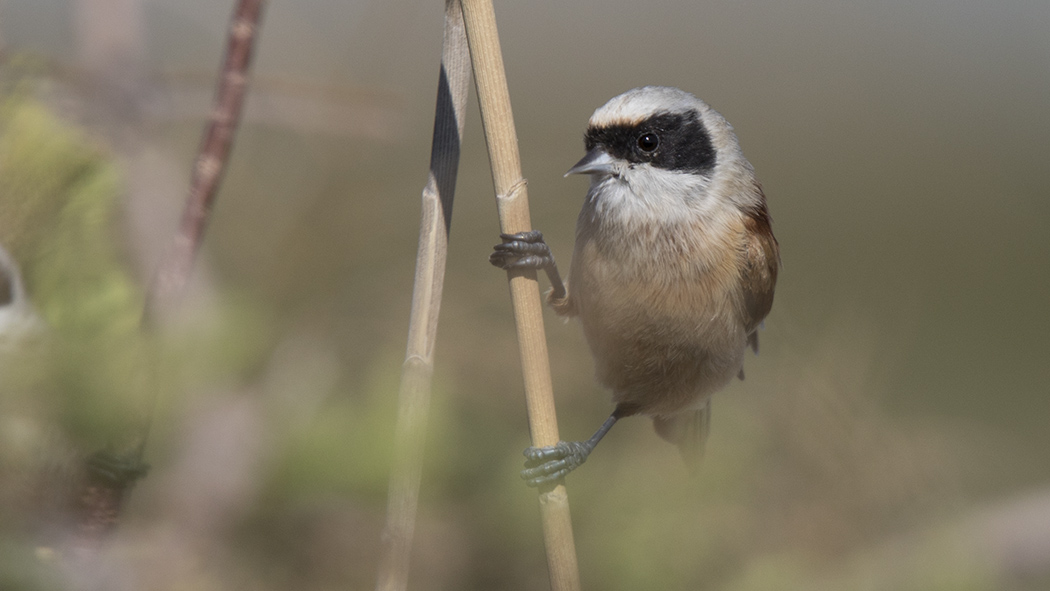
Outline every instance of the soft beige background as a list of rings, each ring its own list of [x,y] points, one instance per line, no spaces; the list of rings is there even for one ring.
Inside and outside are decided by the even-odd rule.
[[[581,156],[585,122],[595,107],[626,89],[645,84],[677,85],[705,99],[731,121],[766,190],[785,264],[758,357],[746,361],[748,379],[716,397],[708,458],[694,480],[642,419],[619,425],[585,467],[569,479],[584,585],[596,589],[1036,589],[1047,580],[1050,422],[1050,165],[1050,3],[1031,1],[820,2],[537,1],[495,3],[535,222],[567,269],[574,223],[587,181],[560,175]],[[251,342],[246,357],[189,384],[162,405],[150,479],[136,490],[125,535],[134,540],[133,568],[174,527],[172,491],[194,480],[192,442],[206,437],[209,416],[248,416],[243,431],[216,429],[218,441],[238,432],[259,444],[239,451],[252,459],[225,527],[177,547],[188,556],[212,556],[164,576],[214,589],[247,580],[259,588],[370,588],[385,499],[385,465],[410,295],[420,192],[425,181],[440,43],[442,2],[272,1],[264,20],[252,97],[206,246],[204,265],[233,338]],[[480,123],[472,102],[454,216],[413,587],[420,589],[540,589],[546,578],[533,494],[517,482],[520,454],[527,437],[513,329],[503,275],[485,262],[498,231]],[[166,209],[177,210],[220,57],[229,3],[210,0],[142,1],[144,75],[154,94],[138,131],[171,171]],[[56,0],[6,0],[0,7],[0,29],[7,50],[45,57],[54,78],[72,80],[85,64],[72,5]],[[586,437],[610,411],[578,328],[549,316],[548,331],[563,437]],[[166,236],[163,214],[152,232],[128,229],[128,236]],[[1020,501],[1035,508],[1009,522]]]

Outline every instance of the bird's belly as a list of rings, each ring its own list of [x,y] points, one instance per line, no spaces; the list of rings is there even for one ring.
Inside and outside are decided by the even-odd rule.
[[[622,284],[604,289],[581,301],[579,311],[585,334],[594,355],[598,381],[612,389],[615,402],[635,405],[639,414],[668,415],[701,404],[715,391],[725,386],[740,371],[747,338],[726,294],[711,293],[688,284],[653,290],[653,285],[643,283],[638,285]]]

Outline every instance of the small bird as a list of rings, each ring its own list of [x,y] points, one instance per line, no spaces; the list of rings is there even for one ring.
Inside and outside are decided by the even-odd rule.
[[[736,377],[742,378],[745,349],[758,350],[758,328],[771,309],[780,260],[762,187],[742,153],[732,127],[719,113],[690,93],[672,87],[646,86],[625,92],[593,112],[585,136],[586,155],[565,174],[590,174],[590,187],[577,221],[575,246],[568,280],[563,283],[550,250],[539,231],[500,235],[503,242],[495,247],[489,261],[500,269],[542,269],[553,284],[546,300],[559,316],[578,317],[595,361],[597,381],[611,390],[616,409],[590,439],[525,450],[526,468],[521,475],[531,487],[559,480],[583,462],[618,419],[637,414],[651,417],[658,435],[677,445],[688,462],[700,454],[709,428],[711,396]]]

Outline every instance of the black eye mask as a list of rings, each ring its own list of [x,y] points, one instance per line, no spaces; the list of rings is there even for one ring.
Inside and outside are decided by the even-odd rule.
[[[633,163],[647,163],[662,169],[694,173],[709,176],[715,167],[717,157],[708,132],[694,110],[686,113],[658,113],[636,124],[618,124],[588,129],[585,136],[585,146],[588,152],[600,146],[612,156]]]

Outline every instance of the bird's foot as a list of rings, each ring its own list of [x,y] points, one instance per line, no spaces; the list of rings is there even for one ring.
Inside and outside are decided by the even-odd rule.
[[[523,451],[526,458],[525,468],[520,474],[529,487],[536,487],[559,480],[585,462],[594,447],[590,442],[582,441],[560,441],[557,445],[538,448],[532,446]]]
[[[533,230],[514,234],[501,234],[502,243],[495,246],[489,260],[491,264],[504,270],[525,269],[544,270],[550,268],[554,265],[554,258],[547,244],[545,243],[541,232]]]

